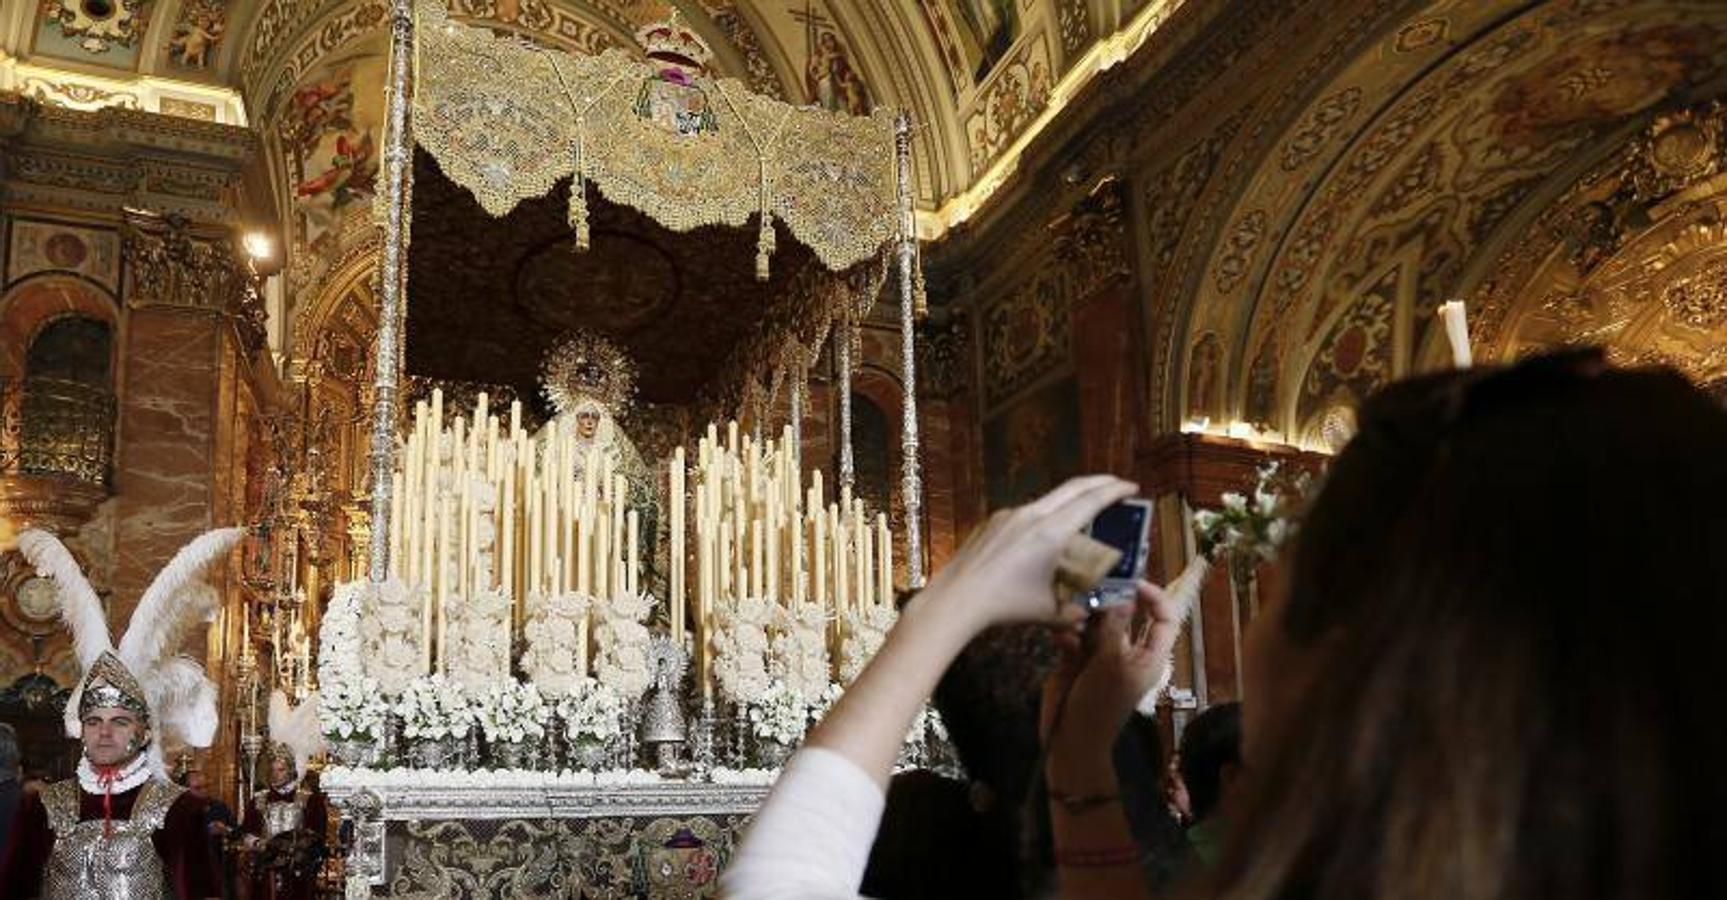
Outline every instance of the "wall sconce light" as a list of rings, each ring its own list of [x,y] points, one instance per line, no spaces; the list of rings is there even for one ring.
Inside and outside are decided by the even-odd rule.
[[[278,253],[275,239],[267,232],[260,230],[253,230],[244,234],[241,240],[242,246],[254,273],[261,277],[269,277],[279,273],[282,266]]]

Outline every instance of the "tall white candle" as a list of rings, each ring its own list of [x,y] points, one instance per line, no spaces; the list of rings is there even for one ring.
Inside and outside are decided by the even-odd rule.
[[[632,509],[627,512],[626,538],[628,549],[628,566],[627,570],[628,580],[628,593],[633,596],[640,596],[640,573],[639,532],[638,512]]]
[[[1465,304],[1459,300],[1452,300],[1440,304],[1438,311],[1450,346],[1453,363],[1456,368],[1468,368],[1472,366],[1472,350],[1469,339]]]
[[[685,528],[684,523],[685,501],[684,493],[685,451],[681,445],[674,450],[668,490],[671,513],[669,527],[671,545],[669,549],[671,606],[670,614],[672,636],[677,646],[682,646],[685,632],[685,562],[684,548]]]
[[[893,543],[887,517],[884,513],[878,513],[876,525],[877,543],[876,548],[880,572],[879,576],[878,603],[891,607],[895,600],[893,576]]]
[[[813,525],[813,545],[811,558],[813,565],[813,585],[815,602],[824,608],[828,606],[830,596],[827,575],[827,517],[824,510],[818,505],[812,503],[809,508],[809,517]]]

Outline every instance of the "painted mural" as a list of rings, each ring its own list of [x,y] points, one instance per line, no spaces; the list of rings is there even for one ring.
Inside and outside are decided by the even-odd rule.
[[[1222,420],[1221,397],[1221,380],[1224,362],[1221,342],[1216,332],[1206,334],[1194,343],[1187,369],[1188,375],[1186,414],[1189,419],[1201,416],[1218,420]]]
[[[1506,20],[1478,19],[1488,8],[1397,32],[1386,58],[1424,57],[1444,44],[1434,36],[1450,34],[1463,45],[1427,69],[1407,68],[1407,80],[1391,79],[1365,59],[1318,94],[1263,157],[1208,251],[1206,298],[1222,310],[1247,295],[1254,311],[1237,372],[1224,379],[1246,419],[1292,433],[1340,401],[1406,372],[1431,337],[1434,305],[1458,292],[1471,254],[1494,239],[1555,173],[1589,153],[1627,120],[1681,99],[1727,70],[1719,5],[1626,0],[1615,4],[1547,4]],[[1408,328],[1385,327],[1387,308],[1408,321]],[[1230,320],[1221,311],[1199,317],[1206,327]],[[1329,166],[1323,178],[1311,175],[1319,165]]]
[[[1019,505],[1043,493],[1068,478],[1079,473],[1081,462],[1081,436],[1080,405],[1076,381],[1066,376],[1031,393],[987,422],[984,429],[985,475],[988,503],[992,510]]]
[[[120,240],[114,231],[74,227],[53,222],[18,219],[12,222],[8,258],[5,272],[8,285],[34,274],[55,271],[72,273],[101,285],[111,292],[118,292],[120,277]]]
[[[352,216],[366,216],[367,205],[375,193],[379,166],[377,147],[381,135],[382,93],[376,90],[356,92],[355,85],[381,85],[385,76],[385,60],[369,53],[333,63],[318,71],[294,91],[281,127],[282,142],[290,164],[294,216],[298,242],[317,250]]]
[[[792,13],[804,24],[806,59],[804,67],[806,91],[810,101],[832,111],[860,115],[866,115],[873,104],[868,89],[855,64],[850,50],[823,10],[806,0],[801,10],[793,8]]]
[[[917,5],[927,29],[938,48],[956,94],[985,81],[1019,38],[1023,30],[1021,15],[1014,0],[917,0]]]
[[[1021,22],[1016,0],[946,0],[945,4],[951,11],[951,20],[959,26],[958,32],[974,82],[983,82],[1006,55],[1021,33]]]

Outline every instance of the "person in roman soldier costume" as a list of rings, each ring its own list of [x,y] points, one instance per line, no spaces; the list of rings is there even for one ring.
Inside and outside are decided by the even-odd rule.
[[[242,829],[253,852],[251,897],[255,900],[286,898],[310,900],[317,874],[323,863],[329,808],[322,793],[310,787],[303,778],[308,761],[323,749],[315,694],[292,710],[285,694],[278,689],[271,694],[268,721],[270,740],[265,761],[267,767],[266,788],[255,792],[247,807]]]
[[[163,743],[171,737],[191,747],[209,747],[217,730],[216,689],[197,662],[174,652],[193,627],[215,616],[218,592],[204,579],[209,568],[225,558],[245,532],[242,528],[208,532],[182,549],[144,592],[117,647],[112,641],[102,603],[67,549],[52,535],[32,529],[19,534],[18,550],[40,574],[53,579],[78,660],[86,674],[67,704],[66,728],[84,747],[75,778],[51,784],[20,806],[0,866],[0,895],[49,900],[198,900],[219,895],[203,818],[203,802],[167,779]]]

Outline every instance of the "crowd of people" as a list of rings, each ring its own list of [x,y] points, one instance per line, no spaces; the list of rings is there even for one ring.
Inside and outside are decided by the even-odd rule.
[[[740,844],[721,885],[733,900],[945,896],[1116,898],[1665,898],[1727,896],[1727,877],[1712,855],[1727,843],[1727,727],[1713,698],[1727,679],[1727,464],[1727,410],[1670,370],[1610,368],[1596,351],[1569,351],[1501,367],[1458,370],[1394,383],[1361,406],[1358,434],[1331,463],[1287,553],[1267,575],[1242,651],[1243,703],[1210,708],[1187,725],[1173,761],[1136,705],[1165,678],[1186,611],[1154,584],[1141,583],[1135,603],[1089,614],[1070,601],[1057,571],[1066,542],[1094,516],[1138,487],[1109,475],[1072,480],[1024,507],[996,514],[905,607],[880,652],[792,758]],[[970,783],[892,771],[901,738],[931,696],[946,721]]]
[[[1609,368],[1597,352],[1575,351],[1400,381],[1362,404],[1357,435],[1330,464],[1284,557],[1267,571],[1241,654],[1243,701],[1206,708],[1168,748],[1158,723],[1138,712],[1168,677],[1186,615],[1180,596],[1141,581],[1131,602],[1093,610],[1076,603],[1063,555],[1083,525],[1139,487],[1109,475],[1073,479],[1025,506],[997,513],[903,608],[880,651],[789,761],[723,874],[722,894],[735,900],[960,897],[1486,900],[1556,896],[1597,899],[1727,897],[1727,876],[1712,855],[1727,844],[1727,725],[1714,698],[1727,674],[1727,410],[1670,370]],[[114,896],[115,886],[186,898],[228,895],[212,859],[235,839],[256,849],[273,841],[288,862],[252,885],[252,897],[307,896],[312,881],[299,836],[323,834],[328,812],[287,746],[273,747],[266,781],[237,819],[193,770],[178,785],[162,779],[157,734],[165,721],[123,659],[125,645],[93,654],[75,706],[83,752],[76,777],[32,790],[20,781],[16,740],[0,726],[0,893],[20,897]],[[904,737],[927,701],[942,713],[967,780],[893,769]],[[28,549],[53,564],[44,536]]]

